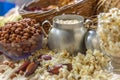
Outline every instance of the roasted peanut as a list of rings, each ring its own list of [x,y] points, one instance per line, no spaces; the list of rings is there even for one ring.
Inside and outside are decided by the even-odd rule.
[[[4,25],[6,26],[1,27],[0,30],[0,43],[2,46],[4,50],[8,52],[8,54],[12,55],[12,53],[15,57],[17,55],[18,56],[23,55],[21,54],[27,53],[31,51],[35,51],[33,50],[36,49],[36,47],[40,47],[38,45],[41,40],[39,40],[42,38],[38,36],[42,35],[41,32],[42,32],[40,27],[39,26],[37,30],[36,27],[37,26],[33,23],[36,23],[36,21],[32,19],[26,18],[27,19],[23,19],[16,22],[10,22],[6,24]],[[3,43],[6,43],[11,45],[9,46],[3,47]],[[19,46],[21,47],[13,46],[20,43],[21,44],[23,45]],[[25,43],[28,42],[30,43],[29,44],[22,44],[24,43]],[[32,40],[34,41],[29,42],[30,38]],[[41,38],[39,39],[37,38]],[[9,51],[8,49],[9,47]],[[32,39],[33,38],[35,39]],[[24,50],[26,51],[23,51]],[[15,54],[16,52],[16,55]]]
[[[15,78],[16,76],[15,72],[14,74],[11,75],[10,78],[11,79]]]
[[[18,48],[17,51],[20,52],[24,50],[22,48]]]
[[[21,40],[22,39],[23,39],[27,40],[28,38],[28,36],[22,36]]]
[[[32,41],[31,44],[36,45],[37,44],[36,41]]]
[[[23,35],[23,34],[22,30],[19,34],[22,35]]]
[[[12,64],[9,66],[13,69],[16,67],[14,66],[16,65]]]
[[[16,28],[15,33],[18,33],[16,34],[20,33],[20,32],[19,28]]]
[[[29,36],[29,33],[24,33],[23,35],[25,36]]]
[[[18,41],[18,44],[21,40],[21,39],[17,37],[15,39],[17,43]]]
[[[4,36],[7,40],[9,38],[9,34],[5,34]]]
[[[13,62],[9,62],[8,66],[9,65],[13,70],[15,68],[15,64]]]
[[[12,26],[14,27],[11,27],[11,31],[15,31],[16,27]]]
[[[27,29],[26,27],[23,31],[28,33],[29,31],[28,27]]]
[[[23,31],[22,30],[21,26],[18,26],[17,30],[19,31]],[[21,25],[21,24],[20,23],[20,25]]]
[[[37,46],[35,45],[31,45],[31,49],[30,47],[31,50],[29,51],[33,51]]]

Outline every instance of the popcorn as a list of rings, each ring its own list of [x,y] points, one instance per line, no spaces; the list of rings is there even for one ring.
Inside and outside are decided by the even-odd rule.
[[[64,51],[55,53],[53,51],[52,56],[52,60],[48,61],[43,61],[42,60],[41,65],[45,67],[45,65],[49,65],[53,66],[57,64],[67,63],[71,63],[72,64],[72,68],[74,68],[70,71],[68,71],[66,66],[65,66],[62,68],[60,68],[59,73],[58,75],[53,75],[55,74],[50,75],[45,69],[40,67],[36,70],[40,75],[44,76],[45,77],[40,79],[49,80],[110,80],[110,79],[112,75],[112,74],[108,72],[103,70],[104,67],[107,66],[108,62],[109,62],[109,58],[104,56],[105,55],[96,50],[92,52],[91,50],[88,50],[86,55],[84,55],[80,53],[77,54],[77,56],[70,56],[68,52]],[[39,71],[41,71],[44,73],[39,73]],[[49,53],[48,51],[47,55]],[[41,53],[40,51],[39,53]],[[67,56],[64,56],[65,55]]]
[[[108,54],[116,57],[120,57],[120,31],[119,33],[120,29],[120,10],[116,8],[112,8],[108,13],[102,13],[98,15],[98,26],[97,33],[99,37],[100,41],[100,45],[102,49],[103,50]]]
[[[14,80],[18,80],[17,79],[22,80],[28,80],[26,79],[33,80],[110,80],[112,76],[112,73],[108,73],[110,72],[104,70],[104,67],[107,66],[108,62],[109,62],[109,58],[107,57],[103,54],[96,50],[93,51],[93,52],[90,50],[89,49],[86,53],[86,55],[79,53],[75,56],[73,54],[72,56],[66,51],[57,52],[47,51],[42,49],[42,50],[37,51],[29,58],[32,60],[37,57],[42,53],[51,55],[52,57],[52,59],[47,61],[44,60],[40,61],[41,66],[38,67],[34,74],[29,77],[25,78],[24,75],[18,75],[17,76]],[[68,63],[72,64],[72,70],[69,71],[67,66],[63,65],[64,66],[59,69],[59,74],[55,75],[57,74],[52,74],[47,71],[47,67],[50,66],[48,67],[53,67],[55,65],[62,64],[66,64],[64,63]],[[20,76],[21,76],[23,78],[21,79]],[[9,68],[6,70],[10,70]],[[23,62],[18,63],[20,64]]]
[[[57,19],[56,22],[56,23],[63,24],[77,24],[81,21],[75,20],[61,20]]]

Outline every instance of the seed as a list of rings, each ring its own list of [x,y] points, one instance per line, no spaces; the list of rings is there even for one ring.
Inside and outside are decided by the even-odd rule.
[[[34,73],[38,66],[35,62],[31,62],[28,66],[26,70],[25,75],[26,77]]]
[[[24,50],[22,48],[18,48],[17,50],[18,52],[22,52]]]
[[[15,31],[16,27],[11,27],[11,31]]]
[[[30,61],[25,61],[18,69],[16,72],[17,73],[21,71],[25,71],[27,67],[30,63]]]
[[[48,72],[49,72],[53,74],[59,74],[59,69],[63,67],[62,66],[60,63],[60,65],[56,65],[52,68],[49,68],[48,66]]]

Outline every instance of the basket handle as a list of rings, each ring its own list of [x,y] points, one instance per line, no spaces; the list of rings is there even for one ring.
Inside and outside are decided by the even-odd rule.
[[[46,23],[48,23],[50,26],[50,31],[52,27],[53,27],[50,22],[51,21],[46,20],[42,23],[42,27],[41,28],[46,37],[48,37],[48,35],[44,29],[45,28],[43,28]]]

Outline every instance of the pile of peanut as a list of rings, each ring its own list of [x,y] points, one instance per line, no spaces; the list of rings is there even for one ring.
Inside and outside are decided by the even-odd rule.
[[[27,19],[23,19],[16,22],[12,22],[6,23],[7,24],[2,27],[0,27],[0,45],[2,46],[2,50],[3,52],[7,52],[8,55],[13,55],[18,57],[24,54],[32,52],[36,49],[38,48],[39,49],[41,47],[42,43],[42,31],[40,27],[36,22],[34,19],[33,19],[25,18]]]

